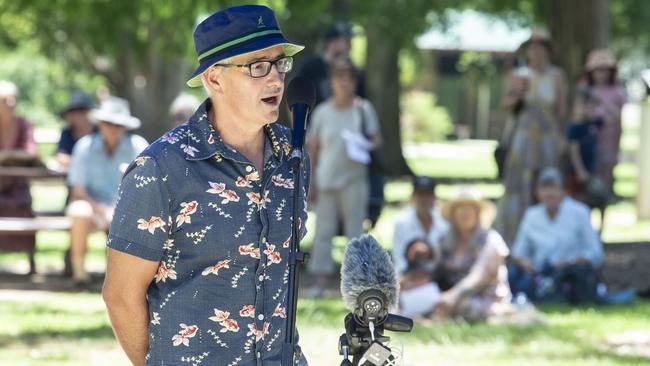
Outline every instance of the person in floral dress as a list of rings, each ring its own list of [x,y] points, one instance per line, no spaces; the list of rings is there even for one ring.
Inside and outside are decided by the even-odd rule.
[[[107,273],[103,293],[115,333],[127,355],[135,365],[280,365],[286,329],[289,245],[291,240],[294,189],[300,190],[298,227],[301,238],[305,233],[307,188],[309,184],[309,160],[305,159],[301,171],[302,186],[294,187],[290,158],[290,130],[277,122],[286,73],[292,69],[292,56],[304,48],[286,40],[279,29],[273,12],[265,6],[247,5],[228,8],[212,14],[196,27],[194,40],[200,64],[187,84],[192,87],[203,86],[209,96],[188,121],[173,129],[152,144],[130,166],[124,176],[108,240],[109,254]],[[298,364],[307,364],[298,346],[294,354]]]

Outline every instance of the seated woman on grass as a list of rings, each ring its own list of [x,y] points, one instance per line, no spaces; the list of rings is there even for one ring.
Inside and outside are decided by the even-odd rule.
[[[495,215],[494,204],[481,200],[476,192],[470,189],[463,189],[457,199],[445,203],[442,208],[442,215],[450,224],[452,228],[443,239],[441,245],[441,261],[439,270],[438,283],[443,291],[433,313],[438,317],[461,318],[468,321],[484,321],[511,311],[511,294],[507,281],[507,271],[504,263],[509,251],[501,236],[489,227]]]

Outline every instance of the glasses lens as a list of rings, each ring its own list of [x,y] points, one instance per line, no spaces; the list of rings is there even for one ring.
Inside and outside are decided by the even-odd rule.
[[[265,76],[269,73],[271,66],[271,62],[269,61],[260,61],[258,62],[252,63],[250,66],[250,72],[252,77],[261,77]]]
[[[278,60],[277,63],[277,67],[279,72],[284,73],[290,72],[292,69],[293,62],[293,58],[291,57],[285,57],[283,58]]]

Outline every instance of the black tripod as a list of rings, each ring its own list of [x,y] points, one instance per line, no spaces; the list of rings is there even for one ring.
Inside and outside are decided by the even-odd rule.
[[[385,296],[381,291],[374,289],[363,291],[357,300],[357,306],[354,312],[347,314],[344,320],[345,332],[339,339],[339,354],[343,356],[342,366],[357,366],[363,360],[362,366],[380,366],[393,364],[396,360],[390,348],[385,345],[390,341],[390,337],[384,335],[384,330],[399,332],[411,332],[413,325],[412,319],[388,313]],[[352,362],[348,359],[352,355]]]

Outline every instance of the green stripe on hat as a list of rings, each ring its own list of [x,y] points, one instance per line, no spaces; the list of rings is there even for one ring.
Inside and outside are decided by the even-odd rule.
[[[215,47],[199,55],[198,60],[200,60],[228,47],[253,39],[271,34],[281,34],[281,30],[268,30],[266,31],[258,32],[250,34],[246,36],[230,41]]]
[[[276,44],[272,44],[266,47],[249,51],[241,53],[231,56],[232,57],[255,52],[267,49],[278,45],[283,47],[285,57],[286,56],[293,56],[305,48],[304,46],[290,43],[278,43]],[[190,87],[199,87],[202,85],[201,78],[201,74],[198,74],[187,81],[186,85]],[[213,64],[219,62],[215,60]]]

